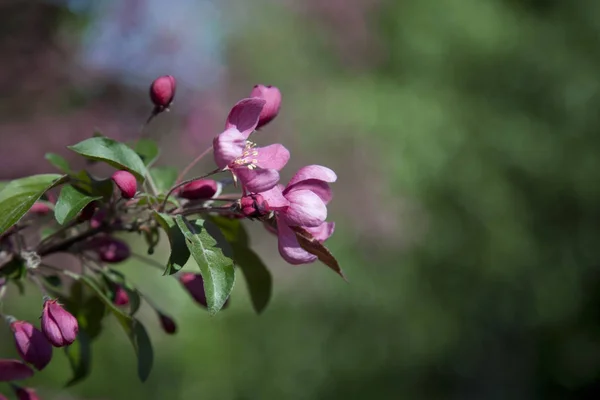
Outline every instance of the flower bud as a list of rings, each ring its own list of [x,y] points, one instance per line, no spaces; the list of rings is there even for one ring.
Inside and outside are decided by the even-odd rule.
[[[0,393],[0,400],[7,400],[9,399]]]
[[[24,361],[33,365],[38,370],[42,370],[50,361],[52,357],[52,346],[44,335],[30,323],[25,321],[15,321],[10,324],[12,332],[13,330],[17,350],[20,356]]]
[[[128,304],[129,304],[129,298],[127,293],[122,287],[117,285],[114,294],[113,303],[118,306],[124,306]]]
[[[174,320],[168,316],[159,313],[159,317],[161,326],[166,333],[169,334],[175,334],[177,330],[177,328]]]
[[[178,194],[181,197],[185,199],[192,200],[209,199],[213,197],[218,191],[219,187],[217,182],[213,180],[209,179],[199,179],[191,182],[183,186],[180,190]]]
[[[252,194],[254,195],[245,196],[241,198],[240,203],[240,207],[242,212],[246,217],[251,218],[257,218],[268,214],[267,204],[262,195],[258,194]]]
[[[13,359],[0,359],[0,382],[7,382],[17,380],[23,380],[29,378],[33,376],[34,372],[30,367],[21,361]]]
[[[118,263],[130,258],[130,249],[127,243],[121,240],[108,236],[99,236],[88,241],[87,248],[93,251],[97,254],[101,261],[108,263]]]
[[[169,75],[165,75],[159,77],[152,82],[150,89],[150,95],[151,99],[155,106],[161,110],[169,107],[172,102],[175,95],[176,87],[176,81],[174,77]]]
[[[124,170],[120,170],[115,172],[111,177],[114,182],[120,190],[123,198],[130,199],[134,197],[137,190],[137,182],[135,176],[129,172]]]
[[[280,90],[277,87],[269,85],[267,86],[260,84],[259,85],[255,85],[250,95],[252,97],[256,97],[264,99],[266,103],[260,114],[259,121],[256,129],[267,124],[275,118],[278,114],[280,109],[282,98]]]
[[[29,210],[28,212],[32,214],[40,215],[44,215],[48,214],[51,210],[51,208],[45,203],[37,200]]]
[[[207,309],[207,303],[206,296],[204,288],[204,283],[201,274],[198,274],[186,272],[187,273],[182,273],[179,277],[180,282],[196,302],[203,307]],[[230,299],[227,299],[222,308],[227,308]]]
[[[196,302],[202,306],[206,308],[207,306],[207,302],[204,287],[203,279],[201,275],[187,272],[189,273],[182,273],[179,277],[180,282]]]
[[[48,299],[44,304],[41,322],[42,331],[51,344],[57,347],[61,347],[72,344],[76,339],[79,328],[76,318],[62,307],[57,301]]]
[[[106,217],[106,209],[102,208],[94,212],[93,215],[90,220],[90,227],[94,229],[100,228],[99,227],[103,224]]]
[[[83,208],[78,217],[78,221],[81,222],[87,221],[91,219],[96,211],[97,205],[96,201],[92,201]]]
[[[18,400],[39,400],[40,398],[37,394],[35,390],[31,388],[25,388],[17,386],[14,386],[14,390]]]

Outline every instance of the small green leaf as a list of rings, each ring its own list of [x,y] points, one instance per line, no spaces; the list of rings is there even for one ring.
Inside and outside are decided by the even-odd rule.
[[[40,197],[48,190],[55,186],[64,182],[68,177],[56,174],[41,174],[11,181],[0,193],[0,234],[4,233],[5,231],[19,221]]]
[[[178,175],[178,171],[176,168],[167,166],[162,166],[160,167],[155,167],[150,169],[150,173],[159,193],[164,193],[168,192],[173,185],[174,185]]]
[[[70,185],[65,185],[61,190],[54,211],[55,217],[58,223],[62,225],[76,217],[80,213],[83,208],[93,201],[101,199],[101,196],[88,196],[81,191]]]
[[[46,160],[60,171],[66,174],[70,174],[71,173],[71,169],[68,161],[63,157],[57,154],[53,153],[46,153],[45,156]]]
[[[231,243],[235,242],[247,246],[249,242],[248,236],[240,219],[228,218],[220,216],[211,216],[211,221],[219,227],[226,240]]]
[[[66,274],[80,281],[89,288],[95,292],[97,296],[101,299],[116,318],[127,334],[134,348],[138,361],[138,376],[142,382],[146,381],[151,371],[153,362],[153,353],[151,344],[145,329],[140,322],[123,311],[113,304],[111,300],[106,296],[93,280],[86,276],[76,274],[69,271],[65,271]]]
[[[175,273],[181,269],[188,261],[190,257],[190,252],[186,243],[186,240],[184,235],[177,225],[172,217],[166,214],[155,212],[153,214],[158,223],[159,223],[167,235],[170,243],[171,251],[170,255],[164,275],[170,275]]]
[[[222,235],[216,226],[200,219],[192,222],[179,215],[176,218],[176,222],[184,235],[189,250],[199,267],[204,281],[204,285],[209,314],[215,315],[222,307],[232,291],[235,281],[234,261],[233,262],[231,249],[224,246],[215,239],[214,235]]]
[[[113,194],[113,182],[111,178],[97,178],[93,176],[86,170],[82,170],[78,172],[71,174],[72,185],[82,192],[90,196],[101,196],[105,202],[109,201]]]
[[[64,348],[65,352],[73,373],[72,378],[67,382],[66,387],[70,387],[86,378],[90,374],[91,358],[91,341],[84,329],[80,329],[77,335],[77,340],[72,344]]]
[[[155,141],[150,139],[139,139],[135,145],[134,150],[140,157],[146,166],[148,166],[155,162],[158,158],[160,153],[160,149]]]
[[[142,182],[146,173],[146,169],[144,163],[135,151],[125,144],[106,137],[93,137],[72,146],[68,146],[69,149],[89,159],[102,161],[107,163],[118,169],[123,169],[127,170],[136,176]]]

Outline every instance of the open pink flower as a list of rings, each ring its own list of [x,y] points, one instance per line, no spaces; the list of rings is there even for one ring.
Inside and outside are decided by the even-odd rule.
[[[332,195],[329,183],[335,182],[337,178],[336,174],[330,169],[319,165],[312,165],[301,168],[293,177],[285,188],[279,185],[261,194],[269,210],[276,211],[278,243],[279,252],[286,261],[295,265],[313,262],[318,258],[301,248],[291,227],[297,226],[302,227],[310,233],[321,243],[328,239],[334,232],[335,226],[334,222],[325,222],[327,215],[327,204],[331,200]]]
[[[258,124],[261,111],[265,104],[265,100],[258,98],[248,98],[240,101],[232,109],[227,119],[226,130],[214,139],[213,144],[215,162],[220,169],[230,169],[235,178],[239,179],[245,191],[255,193],[265,191],[274,187],[279,182],[279,172],[287,163],[290,157],[289,151],[282,144],[275,144],[264,147],[256,147],[256,144],[247,140]]]

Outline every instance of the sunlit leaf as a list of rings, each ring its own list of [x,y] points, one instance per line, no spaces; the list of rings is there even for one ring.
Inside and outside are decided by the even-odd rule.
[[[89,159],[106,162],[116,168],[127,170],[133,174],[142,182],[146,173],[146,168],[143,161],[135,151],[125,144],[106,137],[92,137],[72,146],[68,146],[69,149]]]
[[[19,221],[40,197],[48,190],[57,185],[62,183],[67,179],[66,176],[55,174],[41,174],[11,181],[0,193],[0,234],[4,233],[5,231]]]
[[[222,235],[218,227],[204,220],[199,219],[194,221],[189,221],[180,215],[176,217],[177,225],[181,230],[185,237],[188,248],[199,267],[204,281],[204,285],[209,314],[213,315],[221,309],[228,298],[233,288],[235,281],[235,275],[233,257],[231,249],[216,240],[214,236]]]
[[[65,185],[61,190],[61,191],[54,209],[54,214],[58,223],[62,225],[76,217],[86,205],[94,201],[103,198],[100,196],[90,196],[70,185]]]

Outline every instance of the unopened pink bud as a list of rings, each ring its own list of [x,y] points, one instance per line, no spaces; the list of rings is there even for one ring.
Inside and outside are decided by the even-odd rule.
[[[267,204],[262,195],[258,194],[252,194],[254,195],[245,196],[241,198],[240,203],[240,207],[242,212],[246,217],[251,218],[257,218],[265,215],[269,213],[267,209]]]
[[[14,389],[16,395],[18,400],[39,400],[40,398],[37,394],[35,390],[32,388],[25,388],[17,386],[15,386]]]
[[[90,227],[94,229],[100,228],[99,227],[103,224],[106,217],[106,211],[103,207],[94,212],[93,215],[90,220]]]
[[[43,202],[38,201],[33,204],[33,206],[29,209],[29,213],[39,215],[44,215],[48,214],[51,210],[51,209],[47,204]]]
[[[118,306],[125,306],[125,305],[129,304],[129,298],[127,293],[121,286],[117,286],[114,295],[113,303]]]
[[[206,308],[207,306],[207,302],[204,287],[203,279],[201,275],[187,272],[189,273],[182,273],[179,277],[180,282],[196,302],[202,306]]]
[[[46,337],[36,328],[28,322],[24,321],[15,321],[10,324],[12,332],[13,330],[17,350],[21,358],[28,363],[32,364],[36,369],[41,370],[49,363],[52,357],[52,346]]]
[[[34,372],[30,367],[21,361],[13,359],[0,359],[0,382],[7,382],[17,380],[23,380],[29,378],[33,376]]]
[[[117,186],[120,190],[123,198],[130,199],[134,197],[137,190],[137,182],[135,176],[129,172],[124,170],[120,170],[122,171],[117,171],[112,175],[112,179]]]
[[[175,95],[176,89],[176,81],[174,77],[170,75],[165,75],[159,77],[152,82],[150,89],[150,95],[151,99],[155,106],[161,109],[168,108],[172,102]]]
[[[7,400],[9,399],[0,393],[0,400]]]
[[[186,272],[187,273],[182,273],[179,277],[180,282],[196,302],[203,307],[207,309],[207,303],[206,296],[204,288],[204,283],[201,274],[198,274]],[[227,299],[222,308],[227,308],[230,299]]]
[[[163,314],[159,314],[160,324],[164,331],[168,334],[175,334],[177,330],[177,327],[174,320],[168,316],[167,316]]]
[[[76,339],[79,328],[76,318],[62,307],[56,300],[46,300],[44,304],[41,322],[42,331],[51,344],[57,347],[61,347],[72,344]]]
[[[131,253],[128,244],[121,240],[108,236],[98,236],[87,242],[87,248],[93,251],[97,254],[101,261],[109,263],[119,263],[129,258]]]
[[[183,186],[179,192],[179,196],[183,198],[191,200],[210,199],[217,193],[218,189],[218,184],[216,181],[209,179],[198,179],[187,184]]]
[[[267,102],[260,113],[259,122],[256,128],[257,129],[267,124],[275,118],[278,114],[280,109],[282,98],[280,90],[277,87],[269,85],[267,86],[261,84],[255,85],[250,95],[252,97],[256,97],[264,99]]]

